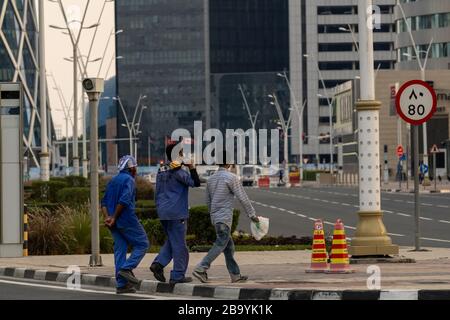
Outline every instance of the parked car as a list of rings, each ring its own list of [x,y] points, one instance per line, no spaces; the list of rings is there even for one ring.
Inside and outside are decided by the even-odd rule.
[[[253,186],[258,177],[260,176],[262,172],[262,168],[257,166],[251,165],[244,165],[242,169],[242,174],[241,179],[243,186]]]

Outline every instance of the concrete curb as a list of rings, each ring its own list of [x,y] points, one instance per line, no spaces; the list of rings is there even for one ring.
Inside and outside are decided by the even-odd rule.
[[[308,290],[281,288],[268,289],[254,288],[229,287],[193,284],[179,284],[173,285],[150,280],[143,280],[140,285],[139,290],[141,293],[153,294],[161,293],[197,297],[212,298],[226,300],[450,300],[450,290]],[[6,267],[0,267],[0,276],[22,279],[37,280],[42,280],[52,282],[65,283],[72,274],[65,272]],[[81,284],[94,286],[115,288],[115,278],[90,274],[81,274]]]
[[[382,192],[397,193],[414,193],[414,191],[408,191],[397,189],[382,188],[381,190]],[[438,191],[430,190],[422,190],[421,189],[420,194],[424,194],[439,193],[446,194],[450,193],[450,190],[436,190]]]

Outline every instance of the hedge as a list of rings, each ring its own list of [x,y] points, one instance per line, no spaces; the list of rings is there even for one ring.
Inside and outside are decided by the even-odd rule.
[[[58,197],[57,195],[58,191],[68,186],[67,182],[55,181],[44,182],[42,181],[35,181],[32,186],[32,192],[31,199],[38,202],[48,202],[53,203],[58,202]]]
[[[190,215],[188,225],[188,235],[195,235],[196,242],[201,243],[213,243],[216,239],[216,232],[214,227],[212,224],[210,215],[207,206],[198,206],[190,208]],[[233,212],[233,220],[231,232],[233,233],[236,229],[239,221],[240,211],[235,209]]]
[[[142,219],[141,222],[146,232],[151,245],[163,245],[165,241],[166,238],[164,230],[160,220],[156,219]]]
[[[75,205],[83,204],[88,202],[90,198],[90,188],[82,187],[73,187],[71,188],[65,188],[58,191],[57,195],[59,202]]]
[[[136,207],[135,212],[138,218],[142,220],[149,219],[158,219],[157,211],[156,208],[137,208]]]

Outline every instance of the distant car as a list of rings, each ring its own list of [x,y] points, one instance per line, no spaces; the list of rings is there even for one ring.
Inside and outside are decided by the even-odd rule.
[[[257,181],[257,177],[261,175],[262,171],[260,167],[255,166],[251,165],[247,165],[242,168],[242,174],[241,179],[243,186],[253,186],[255,181],[256,179]]]

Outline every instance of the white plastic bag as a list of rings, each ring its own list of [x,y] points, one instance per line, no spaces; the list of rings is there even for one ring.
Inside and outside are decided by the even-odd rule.
[[[259,219],[259,223],[251,222],[251,231],[254,238],[258,241],[260,240],[268,233],[269,229],[269,218],[262,217],[258,217]]]

